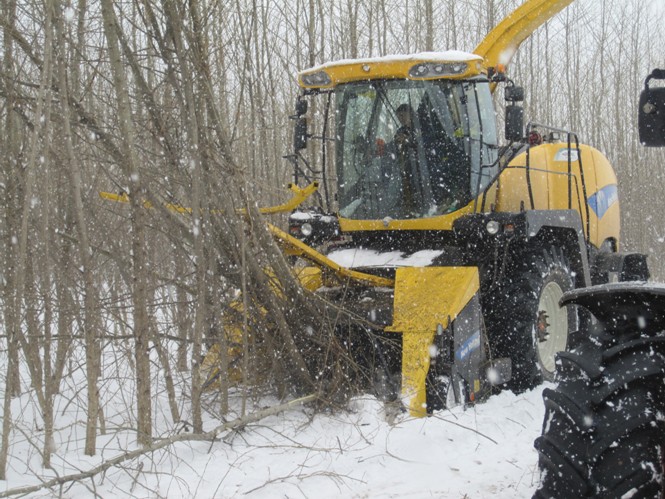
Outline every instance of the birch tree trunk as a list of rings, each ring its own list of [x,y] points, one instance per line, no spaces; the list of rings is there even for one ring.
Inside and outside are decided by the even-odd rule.
[[[4,46],[2,66],[3,70],[3,84],[5,91],[6,113],[3,142],[4,153],[2,163],[6,182],[4,203],[6,231],[3,241],[3,265],[4,269],[3,310],[7,342],[7,357],[3,407],[2,430],[2,443],[0,447],[0,480],[5,480],[12,425],[11,400],[20,393],[20,382],[18,374],[18,335],[20,311],[16,293],[17,263],[16,252],[18,240],[18,188],[16,178],[18,173],[19,143],[18,118],[15,113],[16,95],[14,82],[16,78],[14,63],[14,46],[10,32],[15,29],[16,13],[16,0],[9,0],[0,7],[2,14],[6,20],[3,34]]]
[[[144,194],[143,183],[134,144],[134,134],[126,75],[120,53],[118,38],[118,24],[111,0],[102,0],[101,4],[105,36],[106,36],[118,109],[118,118],[124,152],[122,167],[127,178],[130,189],[130,215],[132,235],[132,274],[133,286],[132,293],[135,346],[137,413],[137,440],[140,445],[147,446],[152,443],[152,423],[149,346],[150,336],[147,309],[147,266],[145,244],[145,223],[146,211],[143,205]]]
[[[74,139],[71,127],[72,113],[69,105],[70,99],[67,75],[68,70],[65,58],[66,44],[64,29],[60,15],[62,7],[59,1],[55,0],[55,26],[59,49],[57,61],[57,69],[62,121],[62,133],[65,150],[65,164],[69,180],[70,194],[78,240],[77,248],[82,270],[84,303],[83,320],[86,356],[87,402],[86,434],[85,455],[96,455],[97,420],[100,408],[97,380],[100,375],[100,350],[97,335],[101,328],[97,315],[97,302],[91,257],[92,251],[89,240],[88,230],[82,196],[82,187],[81,170],[74,147]]]

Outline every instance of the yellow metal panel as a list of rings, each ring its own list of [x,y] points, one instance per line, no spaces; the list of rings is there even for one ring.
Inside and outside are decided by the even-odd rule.
[[[426,415],[426,377],[429,370],[430,362],[430,348],[433,342],[435,333],[434,331],[425,331],[421,332],[411,332],[403,334],[402,353],[402,398],[411,415],[415,417],[422,417]]]
[[[496,209],[501,212],[519,212],[522,208],[531,209],[527,182],[526,159],[526,153],[522,153],[513,159],[500,175]],[[530,164],[530,179],[535,209],[548,209],[549,200],[548,189],[548,176],[546,172],[548,168],[548,150],[546,146],[539,146],[531,149]]]
[[[402,358],[402,395],[409,407],[410,413],[415,416],[424,416],[426,412],[426,399],[425,382],[430,363],[430,350],[438,324],[447,327],[449,320],[453,321],[479,290],[479,275],[476,267],[435,267],[415,268],[410,267],[397,269],[395,279],[394,306],[393,324],[386,331],[403,333]]]
[[[390,230],[452,230],[454,221],[462,216],[474,212],[474,200],[469,204],[454,212],[443,215],[424,218],[395,220],[391,219],[381,220],[356,220],[339,217],[340,228],[342,232],[364,231]],[[489,202],[486,205],[486,209],[489,209]],[[480,208],[480,199],[477,206]],[[489,201],[491,197],[487,197]]]
[[[587,197],[593,194],[597,189],[597,184],[596,171],[592,154],[592,148],[586,145],[580,145],[579,152],[581,160],[581,168],[579,161],[573,161],[571,165],[572,172],[574,176],[572,183],[572,209],[579,211],[585,233],[590,241],[594,241],[597,237],[597,219],[590,210],[589,230],[587,235],[587,211],[584,196],[585,187]],[[560,199],[559,203],[553,205],[553,209],[568,209],[567,201],[568,193],[566,180],[566,184],[553,191],[550,195],[554,196],[558,194]],[[568,161],[554,161],[555,164],[561,171],[568,172]],[[566,150],[567,144],[560,144],[561,150]],[[584,184],[582,181],[581,171],[583,170]],[[567,178],[559,175],[558,178]]]
[[[530,159],[531,183],[534,200],[535,209],[546,210],[569,210],[568,195],[568,179],[567,142],[544,144],[531,148]],[[520,210],[523,203],[525,209],[530,209],[530,205],[526,180],[526,154],[522,153],[512,160],[508,168],[501,173],[499,183],[500,187],[497,204],[497,211],[506,212],[515,212]],[[579,150],[581,155],[587,199],[602,189],[617,184],[616,176],[608,160],[596,149],[587,145],[580,145]],[[615,201],[599,219],[593,210],[589,209],[589,241],[598,248],[607,238],[619,241],[620,229],[619,202]],[[586,233],[587,213],[584,198],[584,190],[580,168],[580,163],[574,155],[571,167],[572,177],[571,184],[572,202],[570,207],[579,213]]]
[[[568,194],[569,177],[568,172],[568,143],[556,143],[543,146],[548,151],[547,168],[551,173],[550,178],[549,205],[550,209],[562,210],[569,209]],[[586,211],[582,203],[583,197],[583,187],[581,179],[579,160],[571,161],[571,171],[573,176],[570,183],[571,189],[571,208],[581,213],[583,224],[586,220]],[[595,175],[593,171],[593,164],[588,149],[582,148],[581,152],[587,188],[595,185]],[[541,167],[537,163],[535,167]]]
[[[599,249],[605,240],[613,239],[616,243],[616,247],[617,251],[620,251],[620,204],[617,202],[612,205],[598,222],[598,228],[595,240],[590,241]],[[596,216],[591,212],[592,220]]]
[[[596,227],[592,234],[591,242],[599,248],[606,239],[615,239],[618,251],[620,240],[620,204],[617,199],[609,208],[599,220],[597,218],[592,209],[590,214],[592,223]],[[605,156],[599,151],[590,147],[596,178],[596,184],[593,188],[588,190],[588,195],[592,196],[598,191],[610,185],[617,185],[617,179],[614,170]],[[585,164],[585,172],[587,167]]]
[[[317,267],[305,267],[301,268],[296,268],[295,271],[297,277],[304,288],[310,291],[315,291],[323,286],[323,282],[322,273],[321,269]]]
[[[608,160],[601,152],[594,148],[589,147],[592,153],[597,177],[597,182],[598,186],[603,186],[617,183],[617,178],[613,169]]]
[[[435,331],[438,324],[447,325],[449,317],[453,321],[458,314],[479,289],[479,282],[478,271],[476,267],[404,267],[396,270],[393,324],[385,330],[405,333],[427,330]]]

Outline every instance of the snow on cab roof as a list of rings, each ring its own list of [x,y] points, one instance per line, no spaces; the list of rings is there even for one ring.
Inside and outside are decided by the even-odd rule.
[[[422,52],[411,54],[395,54],[378,57],[353,59],[345,59],[333,61],[312,67],[300,72],[302,73],[310,73],[319,71],[334,67],[358,64],[390,63],[409,62],[461,62],[482,61],[482,57],[472,53],[454,50],[449,51],[429,52]]]

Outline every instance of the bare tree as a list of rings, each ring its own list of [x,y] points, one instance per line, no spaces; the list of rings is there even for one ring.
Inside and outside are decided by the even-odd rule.
[[[140,444],[146,446],[150,445],[152,438],[152,423],[150,377],[149,346],[150,337],[147,310],[147,281],[148,263],[146,259],[145,238],[145,210],[143,206],[143,184],[142,173],[139,169],[135,150],[134,135],[126,75],[121,58],[117,32],[119,28],[114,10],[113,3],[109,0],[103,0],[101,4],[105,35],[107,40],[114,85],[118,104],[118,116],[124,155],[121,166],[127,178],[130,189],[132,242],[133,286],[132,294],[134,311],[134,332],[136,340],[135,350],[136,354],[137,439]],[[87,408],[95,420],[97,405]],[[86,448],[86,452],[94,451],[94,441]]]
[[[3,310],[5,326],[7,334],[7,360],[3,409],[2,442],[0,449],[0,479],[5,480],[12,421],[11,401],[13,396],[18,395],[20,388],[18,374],[18,318],[20,314],[16,298],[16,280],[15,249],[17,241],[16,237],[18,227],[16,202],[17,188],[15,179],[19,154],[20,139],[18,127],[18,118],[15,111],[16,102],[14,56],[11,32],[15,27],[16,1],[3,2],[2,13],[5,20],[3,30],[4,51],[2,65],[2,80],[5,102],[3,137],[3,149],[6,153],[2,162],[5,181],[5,197],[4,214],[6,229],[3,239],[3,265],[6,270],[3,289]]]

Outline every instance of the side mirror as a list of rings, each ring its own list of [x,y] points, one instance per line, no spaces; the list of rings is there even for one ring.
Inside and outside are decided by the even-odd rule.
[[[295,113],[298,117],[302,116],[307,113],[308,107],[308,102],[302,98],[298,98],[296,102]]]
[[[517,142],[522,140],[524,135],[523,129],[524,127],[524,111],[521,106],[513,105],[506,106],[505,121],[505,139],[511,142]]]
[[[641,92],[639,104],[638,117],[638,125],[640,142],[645,146],[654,147],[660,147],[665,146],[665,87],[649,88],[649,81],[652,79],[665,79],[665,70],[660,69],[656,69],[645,79],[645,89]]]
[[[293,141],[295,151],[299,151],[307,147],[307,142],[308,137],[307,126],[307,119],[304,117],[300,117],[296,119],[294,131],[294,143]]]
[[[506,86],[504,90],[504,97],[507,102],[522,102],[524,99],[524,88],[512,85],[510,86]]]

